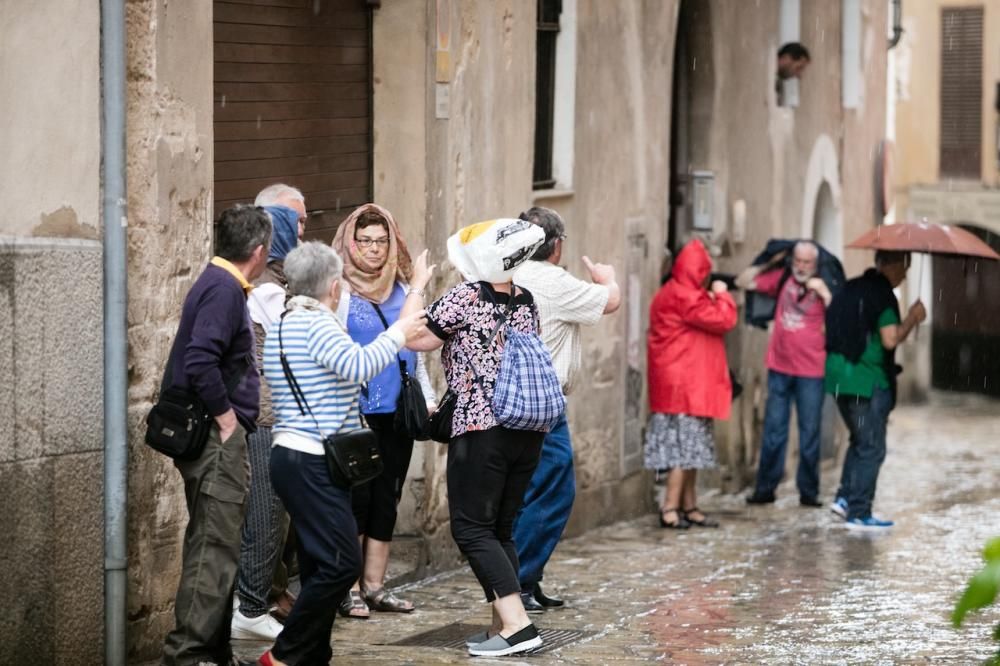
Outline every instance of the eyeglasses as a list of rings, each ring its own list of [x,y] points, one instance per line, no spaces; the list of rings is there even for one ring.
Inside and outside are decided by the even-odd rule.
[[[376,239],[366,238],[355,238],[355,243],[360,247],[366,249],[370,248],[374,245],[380,248],[388,246],[390,238],[387,237]]]

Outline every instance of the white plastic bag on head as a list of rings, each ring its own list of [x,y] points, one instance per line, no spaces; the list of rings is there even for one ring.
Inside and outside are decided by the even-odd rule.
[[[538,247],[544,243],[545,235],[542,227],[520,219],[498,219],[481,222],[462,228],[447,240],[448,258],[466,280],[499,283],[509,282],[517,268],[528,260]]]

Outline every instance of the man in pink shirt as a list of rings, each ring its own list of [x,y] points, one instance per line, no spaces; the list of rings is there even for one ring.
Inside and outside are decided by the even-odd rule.
[[[818,497],[819,490],[820,427],[824,394],[825,344],[825,311],[832,298],[829,287],[816,275],[820,250],[813,242],[801,241],[794,246],[791,268],[782,268],[785,253],[778,254],[767,264],[747,268],[736,280],[737,286],[776,298],[774,325],[767,352],[768,388],[763,437],[755,490],[746,500],[751,504],[764,504],[776,501],[774,492],[784,473],[791,404],[794,399],[799,429],[799,462],[796,480],[802,506],[818,507],[822,505]]]

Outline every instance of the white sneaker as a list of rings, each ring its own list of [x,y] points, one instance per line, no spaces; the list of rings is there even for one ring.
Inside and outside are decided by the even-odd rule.
[[[268,613],[255,618],[248,618],[238,610],[233,613],[231,628],[231,638],[245,640],[261,640],[274,641],[284,627]]]

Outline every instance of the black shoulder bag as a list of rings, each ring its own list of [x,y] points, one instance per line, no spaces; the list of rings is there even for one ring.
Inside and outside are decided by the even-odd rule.
[[[426,439],[425,430],[428,418],[426,401],[421,386],[407,370],[406,362],[397,354],[401,385],[394,418],[394,429],[412,439]],[[385,329],[388,330],[389,325],[383,313],[377,304],[371,303],[375,310]]]
[[[454,411],[457,403],[457,394],[449,387],[438,403],[437,410],[429,417],[426,427],[426,434],[429,439],[442,443],[448,443],[451,439],[452,427]],[[514,291],[513,288],[507,308],[503,313],[486,340],[487,349],[514,309]],[[481,377],[473,362],[469,358],[469,362],[474,374],[474,380],[481,383]],[[480,286],[480,295],[483,290]]]
[[[167,385],[173,376],[173,348],[164,373],[158,400],[149,411],[146,419],[147,429],[144,441],[153,449],[176,460],[191,461],[200,457],[207,442],[214,421],[204,403],[192,389]],[[250,366],[249,360],[245,358],[243,367],[224,383],[228,396],[243,377]]]
[[[381,474],[383,469],[383,460],[378,448],[378,438],[376,433],[365,426],[364,422],[360,420],[360,409],[359,418],[361,427],[345,434],[325,435],[322,440],[327,466],[331,481],[336,486],[347,489],[367,482]],[[283,348],[282,328],[286,311],[279,322],[278,335],[280,360],[285,378],[302,415],[310,414],[322,436],[322,430],[293,374]]]

